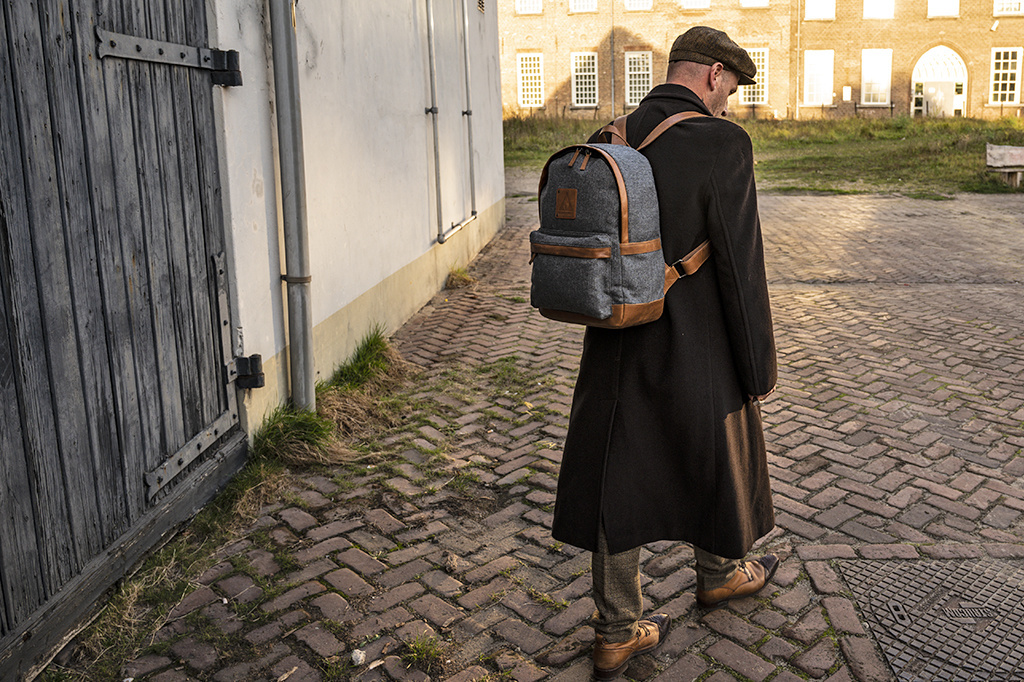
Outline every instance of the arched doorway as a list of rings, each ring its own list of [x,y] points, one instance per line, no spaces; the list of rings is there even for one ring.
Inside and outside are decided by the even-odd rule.
[[[966,116],[966,90],[968,73],[966,65],[962,58],[951,48],[941,45],[928,50],[918,61],[914,68],[912,77],[913,87],[913,116]]]

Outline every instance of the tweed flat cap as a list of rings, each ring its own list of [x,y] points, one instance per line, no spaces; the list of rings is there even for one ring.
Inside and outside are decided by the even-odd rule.
[[[739,75],[739,85],[755,85],[756,67],[746,50],[730,39],[725,32],[705,26],[695,26],[676,38],[670,52],[669,61],[689,61],[709,65],[719,62]]]

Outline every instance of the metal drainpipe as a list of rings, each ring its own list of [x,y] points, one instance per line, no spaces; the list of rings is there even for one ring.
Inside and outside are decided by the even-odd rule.
[[[470,55],[469,44],[469,25],[467,0],[463,0],[462,4],[463,14],[463,39],[465,70],[466,98],[466,109],[462,112],[466,119],[468,146],[469,176],[471,203],[471,211],[470,216],[457,224],[453,224],[449,230],[438,235],[438,242],[443,243],[453,234],[477,218],[475,187],[473,132],[471,93]]]
[[[295,406],[307,410],[315,410],[315,391],[312,340],[312,315],[310,299],[310,272],[304,172],[304,161],[293,0],[269,0],[272,35],[274,81],[278,134],[286,272],[281,278],[287,285],[290,376],[292,401]]]
[[[436,202],[438,229],[437,242],[444,242],[444,229],[442,213],[442,203],[441,182],[438,113],[436,87],[436,60],[434,48],[434,26],[433,5],[431,0],[426,0],[429,68],[431,98],[430,107],[425,109],[426,114],[432,114],[435,173]]]
[[[469,8],[466,4],[467,0],[462,0],[462,47],[466,65],[466,110],[462,114],[466,119],[466,132],[469,142],[469,192],[470,210],[469,217],[457,224],[453,224],[449,230],[439,233],[437,240],[437,244],[443,244],[458,231],[476,219],[476,176],[473,165],[473,108],[471,92],[472,86],[469,76]]]

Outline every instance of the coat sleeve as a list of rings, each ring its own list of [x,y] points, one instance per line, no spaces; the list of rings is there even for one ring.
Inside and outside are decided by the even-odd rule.
[[[763,396],[774,390],[777,379],[777,362],[753,172],[753,154],[750,139],[737,125],[724,135],[710,176],[708,204],[708,226],[732,354],[742,386],[750,396]]]

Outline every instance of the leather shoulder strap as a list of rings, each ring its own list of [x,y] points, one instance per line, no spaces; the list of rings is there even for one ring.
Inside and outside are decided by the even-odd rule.
[[[636,149],[641,150],[650,144],[668,129],[683,120],[695,117],[707,115],[694,111],[687,111],[675,114],[667,118],[658,125]]]
[[[599,134],[607,134],[609,143],[629,146],[626,137],[626,116],[624,115],[616,118],[613,123],[605,126],[599,131]]]

